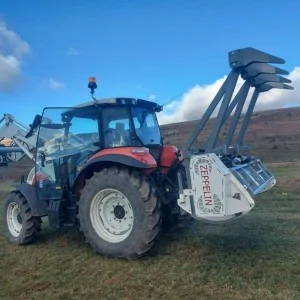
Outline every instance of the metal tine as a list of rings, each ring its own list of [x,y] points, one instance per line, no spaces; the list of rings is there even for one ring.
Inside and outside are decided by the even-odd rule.
[[[244,80],[251,79],[255,78],[259,76],[267,76],[267,75],[275,77],[273,78],[278,78],[277,82],[278,80],[279,82],[279,78],[283,78],[283,80],[285,80],[290,83],[291,81],[290,79],[283,77],[273,72],[266,73],[268,72],[263,72],[264,70],[264,65],[267,65],[263,63],[261,63],[260,66],[258,66],[255,68],[247,71],[242,74],[242,77]]]
[[[245,104],[250,87],[255,88],[243,121],[237,141],[234,145],[235,152],[239,153],[241,149],[241,143],[250,119],[260,93],[268,91],[274,88],[283,89],[294,90],[294,88],[286,83],[291,83],[291,80],[276,74],[288,75],[289,71],[267,64],[270,63],[276,63],[281,64],[286,63],[284,59],[250,47],[247,48],[237,49],[228,53],[229,63],[232,70],[213,99],[209,106],[192,133],[183,148],[184,158],[189,158],[192,153],[196,153],[191,148],[197,137],[205,126],[218,104],[221,104],[211,133],[207,139],[203,149],[199,149],[199,152],[205,152],[228,153],[228,148],[231,142],[232,135],[235,131],[237,123],[240,117],[242,108]],[[218,142],[221,127],[222,127],[235,107],[237,110],[234,115],[234,121],[231,127],[225,144],[220,147],[216,147]],[[242,89],[237,93],[236,97],[232,98],[239,75],[245,82]]]
[[[279,68],[275,66],[270,65],[266,63],[260,63],[254,62],[249,65],[241,70],[241,74],[242,78],[248,74],[258,73],[273,74],[289,75],[289,71]]]
[[[261,85],[268,82],[276,82],[287,83],[291,83],[291,80],[274,74],[259,74],[258,76],[251,78],[250,79],[250,84],[253,86]]]
[[[269,63],[285,64],[285,60],[281,58],[267,53],[256,49],[251,47],[247,47],[249,48],[238,49],[233,51],[230,51],[228,55],[230,67],[233,68],[240,67],[244,67],[254,62]]]
[[[269,72],[270,73],[265,72],[267,71],[265,67],[263,67],[267,65],[264,63],[260,63],[262,64],[256,64],[256,67],[248,70],[244,72],[240,72],[242,73],[241,75],[244,80],[250,80],[252,86],[256,86],[261,85],[267,82],[292,83],[291,82],[291,80],[287,78],[278,75],[274,73],[276,70],[272,68],[268,70]],[[279,84],[277,88],[282,88]]]
[[[268,82],[258,86],[257,87],[257,88],[260,93],[268,91],[274,88],[279,89],[295,90],[294,89],[294,87],[288,85],[280,82]]]

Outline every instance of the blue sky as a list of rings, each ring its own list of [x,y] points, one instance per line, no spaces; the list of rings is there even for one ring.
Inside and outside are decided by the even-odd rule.
[[[250,46],[255,47],[286,59],[285,68],[292,72],[294,67],[300,65],[300,44],[297,34],[300,23],[299,13],[300,3],[294,0],[254,0],[250,1],[200,0],[162,0],[143,1],[133,0],[113,1],[79,0],[49,1],[18,0],[1,2],[0,18],[9,30],[13,31],[30,45],[30,51],[22,56],[21,80],[16,80],[14,90],[0,91],[1,113],[9,112],[26,123],[30,122],[36,113],[40,113],[44,106],[63,106],[74,105],[90,99],[87,83],[89,76],[96,76],[98,81],[97,97],[116,96],[130,96],[148,99],[152,94],[160,104],[181,92],[186,92],[197,84],[210,85],[229,72],[227,57],[228,50]],[[51,78],[56,82],[62,83],[64,87],[55,89],[50,83]]]

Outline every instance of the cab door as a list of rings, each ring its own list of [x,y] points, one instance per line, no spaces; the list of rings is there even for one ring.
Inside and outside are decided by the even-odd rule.
[[[65,183],[64,174],[64,157],[66,153],[64,146],[67,140],[66,133],[67,123],[62,122],[61,113],[67,109],[65,108],[45,108],[42,115],[42,120],[38,130],[36,154],[36,159],[35,176],[34,180],[37,186],[37,191],[39,199],[61,199],[63,187]]]
[[[92,106],[91,110],[81,108],[48,108],[44,109],[38,133],[35,175],[38,188],[38,197],[42,199],[60,199],[70,196],[68,193],[78,172],[78,168],[85,163],[89,156],[99,149],[99,129],[98,112]],[[62,193],[66,191],[65,195]]]

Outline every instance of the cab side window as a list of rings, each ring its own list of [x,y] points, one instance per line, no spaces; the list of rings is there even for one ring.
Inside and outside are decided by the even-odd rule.
[[[99,141],[99,132],[98,121],[97,119],[93,119],[81,118],[76,117],[72,119],[71,124],[72,124],[69,130],[69,136],[71,140],[72,138],[73,137],[78,137],[87,142],[95,142]]]
[[[106,148],[115,147],[123,147],[132,145],[130,137],[130,119],[129,112],[127,107],[120,107],[116,108],[107,108],[102,111],[102,117],[103,133],[104,143]]]

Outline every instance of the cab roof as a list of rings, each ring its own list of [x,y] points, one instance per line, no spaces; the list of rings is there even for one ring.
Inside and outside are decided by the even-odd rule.
[[[85,112],[91,111],[95,109],[95,106],[115,106],[113,105],[119,106],[123,106],[121,105],[128,106],[137,106],[144,107],[150,109],[152,109],[157,112],[161,111],[161,106],[154,102],[142,99],[137,98],[121,97],[114,97],[110,98],[107,98],[97,99],[79,104],[71,108],[66,110],[62,115],[70,115],[75,114],[77,115],[82,108]]]
[[[74,108],[82,108],[90,106],[94,106],[95,104],[102,105],[128,105],[139,105],[155,109],[155,108],[160,106],[157,103],[143,99],[126,97],[113,97],[109,98],[106,98],[98,99],[78,104],[79,105],[74,106]]]

